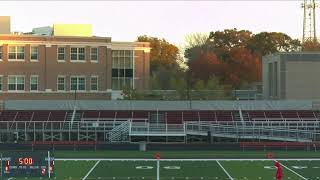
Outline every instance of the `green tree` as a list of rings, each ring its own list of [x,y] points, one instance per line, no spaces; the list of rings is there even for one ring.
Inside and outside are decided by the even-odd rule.
[[[263,32],[253,35],[252,39],[248,42],[247,48],[249,49],[255,54],[262,56],[273,53],[280,52],[291,52],[300,51],[301,49],[301,44],[299,40],[297,39],[292,39],[291,37],[284,33],[278,32]]]

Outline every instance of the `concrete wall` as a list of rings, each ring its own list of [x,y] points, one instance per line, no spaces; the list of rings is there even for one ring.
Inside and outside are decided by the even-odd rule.
[[[281,63],[280,56],[278,55],[271,55],[269,56],[263,57],[263,66],[262,70],[263,76],[263,95],[264,99],[278,99],[280,98],[281,86]]]
[[[286,88],[286,98],[289,99],[320,99],[320,55],[319,57],[319,61],[318,62],[306,61],[288,61],[286,64],[286,84],[285,82]]]
[[[263,57],[263,94],[265,99],[288,99],[319,100],[320,98],[320,53],[278,53],[276,54],[270,55]],[[278,65],[278,68],[275,68],[275,61]],[[273,92],[277,91],[277,97]],[[272,65],[270,68],[270,63]],[[273,93],[270,93],[271,90]],[[270,78],[272,79],[270,82]]]

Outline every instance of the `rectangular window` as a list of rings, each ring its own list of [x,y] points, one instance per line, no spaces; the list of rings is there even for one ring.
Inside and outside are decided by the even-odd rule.
[[[25,89],[25,77],[23,76],[8,76],[8,90],[11,91],[24,91]]]
[[[115,69],[120,68],[120,63],[119,65],[120,62],[118,57],[112,57],[112,68]]]
[[[65,61],[65,47],[58,47],[58,51],[57,58],[58,61]]]
[[[25,57],[25,47],[23,46],[9,46],[8,49],[9,50],[8,53],[8,60],[11,61],[24,61]]]
[[[38,91],[38,76],[36,75],[31,75],[30,78],[30,91]]]
[[[78,89],[77,87],[78,87],[77,83],[78,85],[77,81],[78,81],[77,77],[71,77],[71,86],[70,86],[72,91],[74,91]]]
[[[113,51],[112,52],[112,89],[119,90],[123,89],[124,88],[133,88],[133,81],[134,71],[133,67],[134,59],[134,54],[133,50],[115,50]]]
[[[30,60],[33,61],[38,61],[38,47],[32,46],[31,47]]]
[[[112,89],[115,90],[119,90],[120,89],[119,86],[119,78],[112,78]]]
[[[77,48],[73,47],[72,49],[71,47],[71,61],[77,62],[75,61],[84,62],[85,62],[85,48]]]
[[[3,46],[0,46],[0,61],[2,61],[3,57],[2,59],[3,55]]]
[[[124,67],[127,69],[132,69],[133,61],[132,63],[131,57],[125,57],[124,62],[125,60],[124,65]]]
[[[81,91],[85,91],[85,77],[78,77],[78,90]]]
[[[90,53],[91,61],[94,62],[98,62],[98,48],[91,48]]]
[[[85,79],[85,77],[81,76],[73,76],[71,77],[70,86],[72,91],[78,90],[79,91],[85,91],[86,84]]]
[[[91,79],[90,83],[91,87],[91,91],[98,91],[98,76],[92,76]]]
[[[4,90],[2,88],[4,87],[2,86],[3,80],[3,76],[0,76],[0,91]]]
[[[63,76],[58,76],[57,81],[57,91],[65,91],[65,77]]]
[[[130,78],[134,77],[133,76],[133,69],[126,69],[125,72],[125,77]]]

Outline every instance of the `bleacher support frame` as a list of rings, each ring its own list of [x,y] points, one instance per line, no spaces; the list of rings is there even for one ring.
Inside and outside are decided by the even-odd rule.
[[[0,142],[9,141],[21,141],[25,142],[30,141],[96,141],[111,142],[107,135],[114,130],[121,129],[128,137],[126,142],[130,142],[133,137],[140,137],[145,138],[145,141],[149,141],[150,137],[162,137],[165,143],[168,137],[183,139],[183,142],[188,142],[188,136],[194,136],[207,137],[209,132],[213,137],[229,138],[236,139],[236,141],[241,141],[241,139],[266,140],[292,141],[303,142],[320,141],[319,122],[296,122],[295,126],[288,124],[278,125],[286,122],[254,122],[250,125],[243,125],[242,122],[214,122],[202,122],[198,121],[190,122],[185,122],[182,124],[163,124],[149,123],[146,121],[135,122],[134,118],[115,121],[88,121],[74,122],[72,126],[67,124],[72,122],[50,121],[31,122],[27,121],[1,121],[0,124],[1,129],[0,134]],[[126,128],[120,126],[128,126]]]

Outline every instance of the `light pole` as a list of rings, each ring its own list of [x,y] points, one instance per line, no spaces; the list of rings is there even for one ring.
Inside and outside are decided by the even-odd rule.
[[[190,92],[191,90],[191,73],[189,69],[187,72],[187,96],[189,103],[189,108],[191,111],[192,107],[192,101]]]

